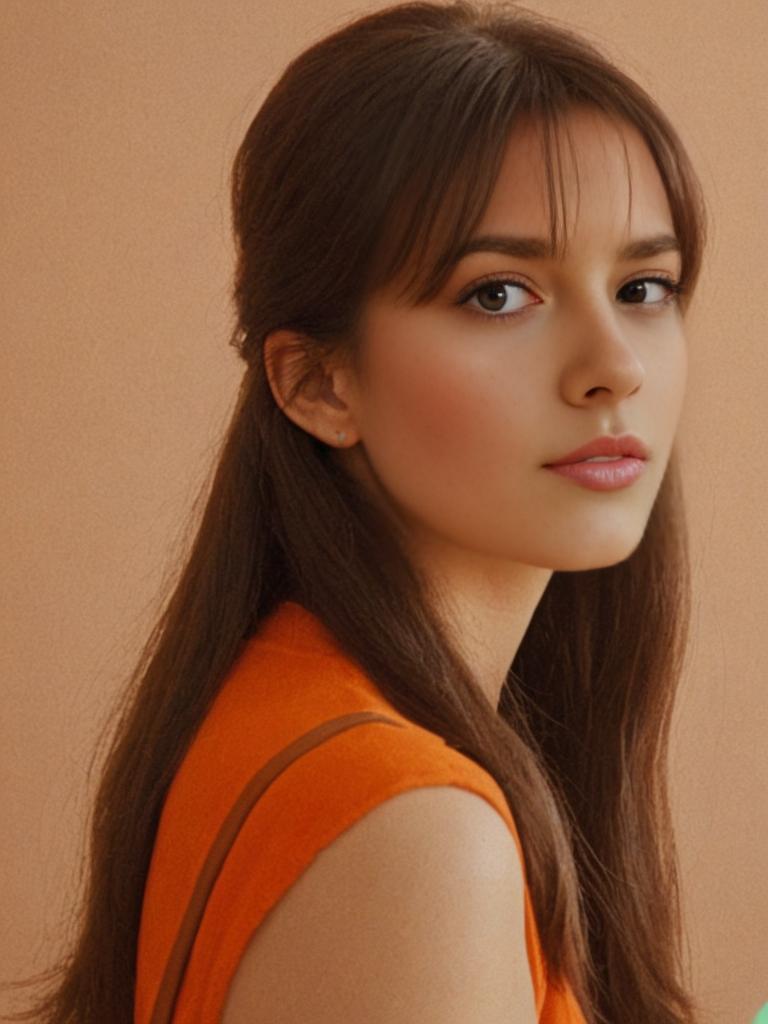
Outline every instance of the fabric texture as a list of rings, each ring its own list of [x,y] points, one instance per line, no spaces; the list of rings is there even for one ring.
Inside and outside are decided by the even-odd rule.
[[[488,772],[434,734],[407,719],[390,704],[358,665],[344,653],[323,623],[300,604],[285,600],[260,625],[231,669],[175,775],[162,810],[145,887],[137,950],[134,1024],[149,1024],[165,968],[201,872],[221,829],[247,784],[269,761],[309,730],[339,716],[371,711],[395,720],[403,728],[375,719],[338,732],[297,759],[268,786],[246,817],[220,869],[203,913],[177,999],[173,1024],[217,1024],[238,964],[260,922],[321,851],[371,809],[395,794],[422,786],[455,785],[483,797],[505,820],[524,864],[519,836],[503,791]],[[527,882],[524,893],[526,945],[539,1024],[584,1024],[584,1018],[569,987],[547,976]]]

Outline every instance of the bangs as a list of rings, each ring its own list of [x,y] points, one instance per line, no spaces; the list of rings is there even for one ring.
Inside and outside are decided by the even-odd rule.
[[[578,164],[567,115],[576,104],[558,78],[547,82],[545,89],[540,77],[538,91],[522,97],[499,89],[494,97],[478,90],[475,104],[465,104],[462,120],[450,123],[448,113],[421,143],[414,171],[389,207],[369,278],[369,291],[395,286],[398,300],[414,306],[430,302],[441,290],[483,216],[494,189],[511,135],[524,121],[532,123],[538,131],[545,170],[550,257],[561,260],[567,252],[568,241],[563,139],[567,142],[571,162],[567,173],[575,175],[578,217],[580,190]],[[623,148],[629,191],[626,225],[630,224],[632,205],[632,180],[628,152],[617,114],[589,98],[585,105],[598,110],[614,123]]]

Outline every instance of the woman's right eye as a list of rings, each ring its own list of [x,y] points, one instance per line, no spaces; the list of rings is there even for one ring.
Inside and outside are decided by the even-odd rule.
[[[517,279],[503,278],[489,278],[477,284],[459,300],[459,305],[466,305],[474,311],[487,318],[497,320],[503,320],[519,315],[532,305],[537,303],[529,303],[512,309],[506,312],[500,312],[510,299],[509,289],[517,289],[533,294],[529,288]],[[482,296],[484,304],[478,307],[467,303],[476,296]]]

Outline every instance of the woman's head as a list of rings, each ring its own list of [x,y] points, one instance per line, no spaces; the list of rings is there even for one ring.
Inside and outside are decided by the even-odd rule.
[[[564,257],[525,258],[475,246],[450,268],[445,283],[435,296],[416,304],[391,283],[367,296],[356,334],[354,365],[333,366],[286,411],[294,423],[334,447],[337,430],[346,435],[336,457],[406,521],[412,542],[431,563],[464,551],[497,565],[497,586],[524,566],[581,571],[624,560],[640,541],[667,467],[683,400],[687,362],[683,320],[674,289],[653,277],[679,281],[682,263],[663,180],[641,135],[632,124],[614,122],[592,107],[580,107],[567,114],[563,181],[566,206],[573,216]],[[472,238],[514,236],[549,243],[546,170],[537,124],[529,120],[513,129],[493,192]],[[650,449],[644,472],[633,485],[609,492],[587,489],[544,467],[596,436],[634,432]],[[289,350],[290,331],[273,332],[268,339],[273,388],[281,401],[291,375],[289,359],[279,359],[280,345]],[[633,256],[620,255],[625,246],[659,238],[670,239],[668,248]]]
[[[699,271],[703,238],[702,207],[695,178],[674,132],[651,98],[581,40],[512,5],[482,6],[414,4],[382,10],[347,26],[297,58],[263,104],[238,154],[235,178],[235,225],[240,238],[238,346],[259,377],[278,430],[302,429],[395,514],[412,542],[418,534],[504,560],[552,569],[577,570],[610,565],[627,557],[640,541],[669,459],[684,395],[687,355],[682,319]],[[609,493],[587,490],[542,467],[600,434],[637,434],[651,450],[644,474],[632,486]],[[536,237],[553,244],[552,258],[525,259],[486,251],[460,255],[471,239],[488,234]],[[674,237],[679,249],[621,259],[618,252],[631,242],[662,235]],[[660,275],[681,284],[683,294],[647,278]],[[261,370],[264,358],[270,366],[268,392]],[[519,317],[498,317],[526,307]]]

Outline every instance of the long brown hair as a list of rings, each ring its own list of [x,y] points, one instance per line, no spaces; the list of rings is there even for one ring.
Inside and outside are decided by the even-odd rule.
[[[556,198],[563,202],[557,131],[572,104],[588,105],[640,129],[664,181],[682,254],[685,313],[699,273],[707,220],[701,188],[676,131],[652,99],[597,49],[565,26],[512,4],[458,2],[398,4],[352,20],[293,59],[259,108],[236,154],[232,176],[233,221],[237,252],[233,291],[237,319],[230,341],[247,365],[219,458],[202,493],[200,524],[112,720],[111,739],[89,825],[89,873],[69,955],[40,977],[50,984],[35,1008],[5,1019],[64,1024],[132,1024],[136,950],[145,881],[163,801],[181,760],[243,644],[281,600],[291,597],[319,617],[397,709],[483,766],[502,786],[520,830],[530,888],[546,960],[554,977],[567,977],[589,1021],[616,1024],[692,1024],[700,1013],[689,991],[667,779],[670,720],[685,650],[690,604],[687,538],[677,456],[673,453],[642,539],[630,557],[611,567],[579,572],[554,572],[525,634],[494,710],[453,645],[427,581],[410,562],[396,523],[339,465],[334,450],[293,423],[277,405],[263,368],[264,337],[281,326],[298,332],[305,373],[294,384],[298,392],[320,359],[337,352],[354,359],[362,311],[372,290],[402,276],[414,303],[426,301],[439,289],[456,252],[470,236],[491,194],[509,135],[520,117],[531,114],[542,128],[547,163],[552,241],[563,252]]]

